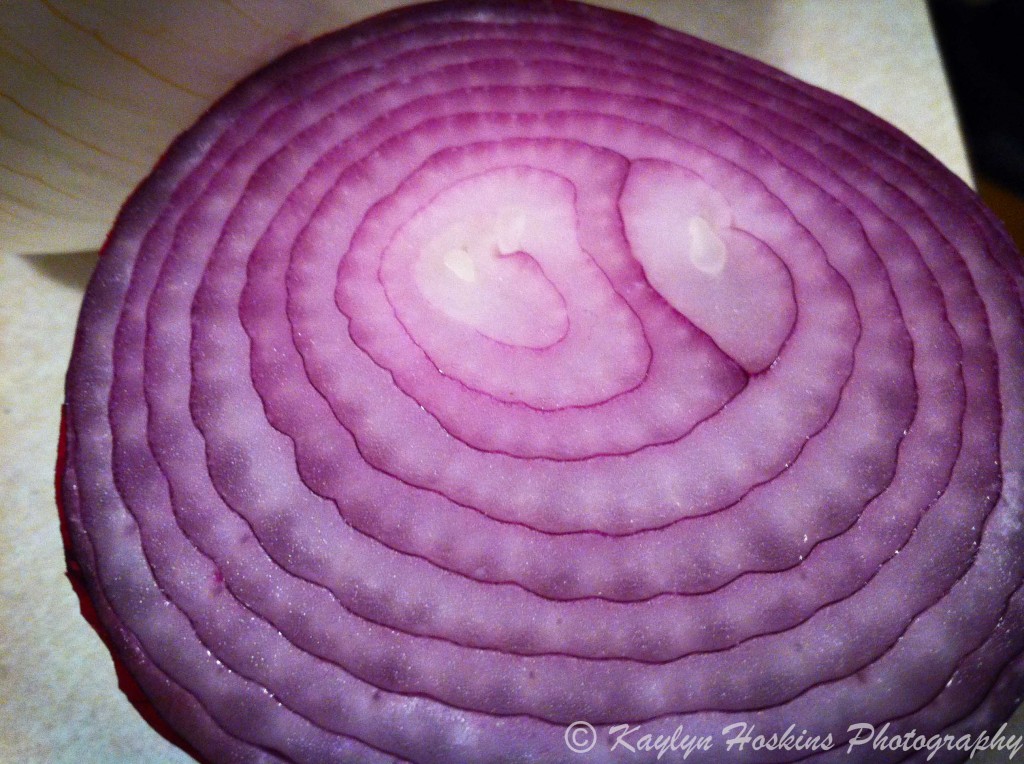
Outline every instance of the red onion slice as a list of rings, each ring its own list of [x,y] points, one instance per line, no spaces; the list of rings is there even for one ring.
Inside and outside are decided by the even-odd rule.
[[[960,734],[995,728],[1020,697],[1024,630],[1021,477],[1024,436],[1024,275],[1012,243],[974,194],[907,137],[851,104],[740,56],[632,17],[573,4],[440,3],[386,15],[305,45],[244,82],[180,139],[123,210],[86,297],[68,379],[62,497],[77,562],[113,644],[163,717],[210,761],[575,761],[563,734],[573,720],[719,738],[704,760],[719,761],[722,729],[740,720],[770,734],[792,725],[835,740],[836,751],[734,751],[741,762],[837,758],[855,723],[890,724],[890,733]],[[855,749],[849,761],[900,761],[906,752]],[[633,760],[602,737],[593,760]]]

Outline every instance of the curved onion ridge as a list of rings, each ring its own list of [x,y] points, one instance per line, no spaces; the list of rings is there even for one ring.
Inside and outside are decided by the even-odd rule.
[[[112,642],[163,717],[210,761],[377,762],[579,761],[563,742],[567,723],[643,723],[649,731],[715,735],[736,720],[770,733],[794,725],[842,744],[856,721],[930,733],[993,730],[1012,710],[1022,689],[1024,276],[1010,240],[972,192],[909,139],[865,111],[756,62],[636,18],[574,4],[441,3],[386,15],[303,46],[240,85],[176,143],[122,211],[86,297],[68,380],[62,496],[76,560]],[[736,761],[829,760],[841,752],[746,751]],[[860,749],[842,760],[897,761],[908,754]],[[634,760],[598,744],[587,760]]]

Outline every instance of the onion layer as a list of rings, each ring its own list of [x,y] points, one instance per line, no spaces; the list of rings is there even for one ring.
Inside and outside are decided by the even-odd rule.
[[[743,57],[629,16],[572,4],[441,3],[386,15],[303,46],[240,85],[176,143],[122,211],[86,297],[68,379],[63,504],[89,591],[119,651],[161,714],[211,761],[573,761],[562,733],[573,720],[713,736],[737,720],[779,733],[791,725],[834,739],[837,751],[742,751],[740,762],[836,758],[854,723],[890,724],[890,732],[975,733],[1008,716],[1020,692],[1024,630],[1021,475],[1024,452],[1024,275],[1009,239],[972,192],[907,137],[853,105]],[[856,749],[851,760],[897,761],[906,753]],[[633,760],[601,742],[592,760]]]

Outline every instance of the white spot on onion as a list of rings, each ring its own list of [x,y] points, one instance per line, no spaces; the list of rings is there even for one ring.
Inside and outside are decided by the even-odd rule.
[[[443,257],[443,261],[448,270],[464,282],[471,283],[476,281],[476,268],[472,257],[466,247],[450,249]]]
[[[694,216],[688,221],[689,242],[688,253],[691,264],[702,272],[711,275],[717,275],[725,268],[727,251],[724,243],[707,220],[699,216]]]

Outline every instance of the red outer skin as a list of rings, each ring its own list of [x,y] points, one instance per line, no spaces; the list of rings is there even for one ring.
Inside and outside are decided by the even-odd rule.
[[[67,459],[68,408],[65,402],[61,406],[54,482],[55,498],[59,527],[66,565],[65,575],[79,603],[79,612],[103,643],[111,657],[119,689],[144,720],[163,738],[202,764],[212,764],[182,737],[157,710],[121,656],[121,652],[97,608],[86,584],[81,565],[76,556],[73,535],[65,503],[64,479]],[[163,165],[172,151],[175,141],[157,160],[150,175]],[[117,226],[116,220],[97,255],[103,255]],[[141,189],[146,185],[144,180],[131,194],[125,204],[140,193]]]
[[[62,402],[60,417],[54,481],[55,499],[60,532],[67,568],[65,574],[78,601],[80,614],[93,629],[110,654],[120,690],[140,715],[158,734],[201,764],[213,764],[184,739],[158,711],[133,674],[122,656],[121,648],[111,633],[109,624],[105,623],[88,588],[75,550],[74,537],[65,502],[64,480],[67,458],[67,434],[69,430],[67,404]],[[130,194],[122,206],[122,211],[136,198],[145,195],[149,179],[169,160],[191,132],[190,128],[175,138],[155,162],[149,173]],[[97,254],[102,257],[121,221],[120,211]],[[198,124],[232,92],[226,94],[215,100],[193,124]],[[379,15],[385,17],[396,12],[389,11]],[[256,76],[260,69],[248,76]]]
[[[111,657],[119,689],[144,720],[162,737],[191,756],[202,764],[213,764],[201,756],[189,743],[182,738],[158,712],[123,660],[88,591],[79,562],[76,558],[72,541],[72,534],[63,498],[63,480],[67,456],[66,405],[61,405],[55,476],[55,497],[61,537],[67,568],[65,574],[72,589],[78,600],[80,614],[91,627],[103,643]]]
[[[135,677],[123,655],[123,647],[112,632],[112,625],[96,607],[96,598],[106,604],[99,591],[90,593],[75,546],[75,537],[66,505],[64,480],[67,462],[69,422],[67,404],[62,402],[60,416],[54,481],[55,501],[66,566],[65,576],[78,600],[80,614],[91,627],[109,652],[117,679],[118,688],[140,715],[158,734],[201,764],[214,764],[183,738],[158,710]],[[122,222],[122,213],[135,200],[146,195],[152,177],[179,151],[193,131],[191,126],[173,140],[155,162],[149,173],[130,194],[122,206],[97,255],[102,257]],[[216,109],[234,90],[230,90],[226,94],[215,100],[192,125],[200,124],[208,114]],[[372,18],[384,18],[395,13],[397,9]],[[259,76],[260,68],[245,78]],[[107,619],[114,618],[107,607]]]

